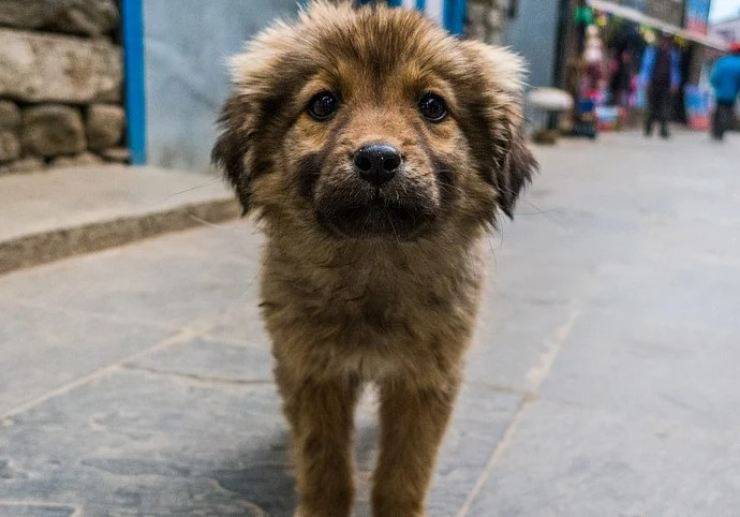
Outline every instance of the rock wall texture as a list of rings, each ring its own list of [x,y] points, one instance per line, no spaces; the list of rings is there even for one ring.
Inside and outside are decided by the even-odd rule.
[[[118,42],[120,19],[118,0],[0,0],[0,174],[32,171],[51,166],[86,165],[105,161],[127,161],[128,157],[124,147],[125,113],[122,104],[123,76],[122,49]]]
[[[682,0],[648,0],[645,11],[648,15],[659,19],[666,22],[681,27],[683,20],[684,8]]]
[[[503,40],[506,17],[507,0],[468,0],[467,5],[468,10],[467,17],[466,35],[470,38],[479,40],[491,44],[501,44]]]

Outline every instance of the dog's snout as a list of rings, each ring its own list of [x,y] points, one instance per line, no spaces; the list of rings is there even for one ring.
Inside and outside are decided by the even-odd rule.
[[[372,144],[361,148],[354,154],[354,165],[356,170],[363,179],[378,186],[379,186],[391,180],[399,170],[402,160],[400,153],[395,147],[385,144]]]

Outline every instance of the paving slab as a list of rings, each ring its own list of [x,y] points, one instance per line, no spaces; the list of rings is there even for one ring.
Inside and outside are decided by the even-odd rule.
[[[259,253],[259,243],[255,244],[254,253],[218,253],[212,248],[206,247],[206,243],[230,242],[247,221],[239,221],[233,227],[215,228],[210,232],[182,232],[143,242],[135,246],[121,247],[11,273],[1,278],[0,300],[36,307],[59,308],[77,313],[90,314],[132,323],[146,323],[174,329],[179,329],[195,321],[206,321],[256,297],[255,279],[257,263],[254,257]],[[214,233],[209,238],[201,237],[204,233]],[[244,233],[247,237],[251,234],[245,229]]]
[[[29,307],[14,303],[0,302],[0,370],[0,416],[55,390],[148,348],[172,334],[172,330],[140,323],[136,325],[109,320],[95,315],[73,314],[58,309]]]
[[[240,211],[231,193],[218,176],[146,167],[128,167],[121,165],[97,165],[71,169],[65,168],[31,174],[3,176],[0,180],[0,262],[0,273],[77,254],[104,249],[170,231],[192,227],[203,221],[214,223],[234,218]]]
[[[523,402],[524,394],[503,391],[468,383],[462,390],[440,454],[433,485],[427,504],[428,513],[433,516],[453,516],[464,505],[470,493],[484,474],[491,457]]]
[[[123,364],[125,368],[144,371],[155,374],[185,377],[194,381],[241,384],[272,383],[273,360],[267,340],[256,346],[247,346],[227,342],[223,342],[207,337],[197,337],[187,341],[150,354],[140,356]]]
[[[542,400],[529,407],[517,424],[509,442],[467,514],[476,516],[537,517],[608,515],[621,516],[705,516],[732,517],[740,506],[740,439],[736,430],[721,430],[683,425],[652,418],[646,414],[625,418],[619,414],[612,414],[608,406],[595,410],[585,410],[569,405]]]
[[[0,457],[9,473],[2,480],[0,508],[4,499],[50,501],[81,509],[84,515],[262,515],[291,505],[292,483],[287,467],[284,428],[277,395],[272,384],[250,386],[222,383],[205,384],[182,376],[167,376],[122,369],[3,422]]]
[[[737,359],[733,354],[740,334],[714,330],[710,327],[698,329],[678,324],[671,326],[635,317],[627,326],[615,327],[609,312],[602,309],[594,309],[585,313],[575,325],[548,378],[542,385],[540,395],[546,399],[585,409],[608,408],[615,415],[621,415],[627,420],[647,415],[679,426],[683,425],[719,431],[740,428],[740,415],[727,409],[740,405],[740,393],[737,389],[738,376]]]

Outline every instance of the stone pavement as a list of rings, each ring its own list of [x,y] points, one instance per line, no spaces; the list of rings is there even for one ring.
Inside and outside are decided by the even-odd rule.
[[[445,444],[429,506],[429,516],[732,516],[740,514],[740,231],[740,140],[735,134],[725,146],[712,145],[704,136],[682,133],[668,143],[627,134],[605,136],[597,143],[576,140],[537,150],[544,168],[520,206],[517,220],[490,239],[491,277],[463,392]],[[286,451],[286,429],[271,378],[271,359],[255,306],[260,239],[247,221],[192,230],[0,276],[0,516],[247,515],[289,515],[295,498]],[[373,401],[370,396],[359,414],[358,453],[363,487],[374,457]],[[358,515],[367,515],[366,493],[362,494]]]
[[[101,250],[170,231],[181,230],[207,222],[216,223],[235,218],[240,214],[240,207],[219,176],[151,167],[133,167],[97,164],[19,175],[0,176],[0,274],[20,268],[39,264],[82,253]]]

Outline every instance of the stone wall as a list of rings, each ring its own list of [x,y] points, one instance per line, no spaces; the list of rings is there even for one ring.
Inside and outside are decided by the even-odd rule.
[[[501,44],[503,41],[506,18],[506,11],[508,4],[508,0],[468,0],[467,5],[468,12],[467,15],[466,36],[472,39],[476,39],[491,44]]]
[[[682,26],[684,7],[684,0],[614,0],[616,3],[633,8],[646,14],[647,15],[673,25],[680,27]]]
[[[51,167],[128,160],[128,154],[124,146],[125,113],[122,106],[123,64],[119,35],[120,15],[117,0],[0,0],[0,173],[25,172]]]
[[[679,27],[683,27],[684,4],[683,0],[649,0],[646,5],[645,13],[648,15],[668,23]]]

